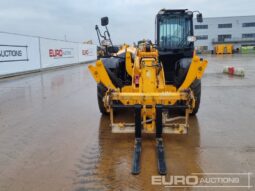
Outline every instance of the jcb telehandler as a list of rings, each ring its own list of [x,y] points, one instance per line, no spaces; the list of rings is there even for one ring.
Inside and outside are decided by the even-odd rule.
[[[162,137],[162,133],[170,133],[183,134],[187,133],[189,115],[195,115],[198,111],[200,102],[201,90],[201,78],[207,65],[207,61],[200,58],[195,54],[194,47],[195,38],[193,32],[193,16],[195,12],[189,11],[187,9],[179,10],[168,10],[162,9],[156,16],[156,36],[155,44],[148,40],[139,41],[138,45],[132,46],[124,45],[120,48],[113,45],[107,28],[108,22],[108,18],[104,16],[101,20],[101,25],[106,27],[106,31],[102,34],[96,25],[96,29],[100,45],[100,55],[95,65],[89,65],[89,69],[97,84],[97,95],[99,108],[102,114],[109,114],[113,133],[135,133],[135,145],[133,159],[132,174],[140,174],[141,137],[142,133],[155,133],[158,162],[158,168],[159,174],[166,174],[166,166],[164,156],[164,150]],[[114,110],[120,108],[130,108],[134,109],[134,123],[127,123],[123,122],[119,123],[114,122]],[[202,14],[197,11],[197,21],[202,22]],[[170,115],[177,112],[178,116]],[[102,42],[99,38],[103,38]]]

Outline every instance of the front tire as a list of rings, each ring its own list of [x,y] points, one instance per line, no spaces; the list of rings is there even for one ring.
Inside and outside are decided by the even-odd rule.
[[[198,111],[200,106],[201,94],[201,80],[198,79],[194,81],[190,87],[194,94],[195,100],[195,106],[191,114],[192,115],[196,115],[196,114]]]
[[[107,90],[107,89],[103,84],[99,83],[98,85],[97,83],[97,94],[98,104],[100,112],[104,115],[108,115],[109,113],[109,111],[108,113],[104,105],[103,98],[104,97]]]

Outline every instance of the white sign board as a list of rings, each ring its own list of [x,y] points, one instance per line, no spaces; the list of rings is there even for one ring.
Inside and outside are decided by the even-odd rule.
[[[41,38],[40,41],[41,58],[42,64],[42,68],[54,67],[59,66],[70,64],[74,64],[79,62],[78,59],[78,43],[67,42],[63,41],[54,40],[46,39]]]
[[[0,33],[0,75],[4,75],[8,74],[28,71],[33,70],[40,69],[39,48],[39,42],[38,38],[31,37],[11,34]]]

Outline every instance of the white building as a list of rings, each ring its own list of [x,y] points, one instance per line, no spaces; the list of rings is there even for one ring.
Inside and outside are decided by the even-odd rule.
[[[196,19],[194,19],[194,33],[197,38],[195,45],[198,50],[206,51],[206,50],[210,51],[214,49],[214,45],[217,44],[229,43],[233,44],[236,50],[242,46],[255,46],[255,15],[253,16],[242,16],[224,17],[220,17],[204,18],[202,23],[197,23]]]

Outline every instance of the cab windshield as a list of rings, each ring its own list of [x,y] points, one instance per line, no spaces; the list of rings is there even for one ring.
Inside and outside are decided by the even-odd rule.
[[[192,27],[191,29],[192,24],[192,20],[189,16],[185,16],[181,15],[183,16],[162,16],[159,20],[159,31],[158,36],[159,42],[159,48],[162,49],[176,49],[185,48],[190,46],[190,44],[187,39],[187,37],[191,35],[192,31]]]

